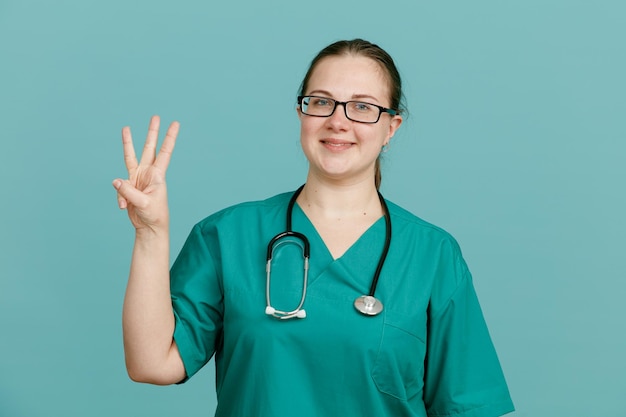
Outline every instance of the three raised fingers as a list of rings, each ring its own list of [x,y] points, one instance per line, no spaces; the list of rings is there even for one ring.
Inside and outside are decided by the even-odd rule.
[[[125,126],[122,130],[122,136],[124,156],[124,161],[130,178],[140,164],[145,165],[153,165],[164,173],[165,173],[169,164],[179,130],[180,126],[179,122],[172,122],[168,129],[160,150],[157,156],[156,151],[156,147],[158,140],[158,134],[160,123],[160,117],[155,115],[151,118],[149,128],[140,163],[138,163],[132,139],[130,128]],[[113,184],[118,191],[118,204],[120,208],[127,208],[127,197],[132,198],[137,201],[138,196],[132,191],[120,192],[125,183],[121,179],[116,179]]]
[[[156,151],[160,122],[160,117],[156,115],[151,118],[148,132],[142,153],[141,161],[138,163],[132,139],[131,131],[129,127],[122,128],[122,135],[125,164],[130,176],[132,170],[136,169],[139,164],[146,166],[154,164],[158,168],[165,172],[169,164],[179,130],[180,124],[175,121],[171,123],[167,131],[165,138],[157,155]]]

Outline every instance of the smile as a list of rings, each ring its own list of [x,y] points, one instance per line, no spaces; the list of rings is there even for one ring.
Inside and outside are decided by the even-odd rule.
[[[337,150],[341,150],[349,148],[354,144],[351,142],[335,140],[329,139],[331,140],[321,140],[321,143],[326,147],[330,149]]]

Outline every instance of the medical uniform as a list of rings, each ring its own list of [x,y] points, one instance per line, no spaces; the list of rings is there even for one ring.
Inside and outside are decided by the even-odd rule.
[[[381,273],[376,296],[385,306],[378,316],[365,316],[356,311],[353,304],[357,297],[368,293],[385,239],[385,220],[381,217],[339,258],[335,260],[298,204],[293,209],[293,230],[305,234],[311,242],[309,279],[304,307],[308,316],[303,319],[280,320],[265,314],[266,298],[266,244],[277,234],[285,230],[287,206],[292,193],[285,193],[260,202],[243,203],[223,210],[203,220],[194,227],[171,270],[171,290],[176,322],[174,337],[185,366],[187,377],[191,377],[215,354],[218,404],[215,416],[301,417],[400,416],[495,417],[514,410],[511,399],[473,288],[471,277],[455,240],[445,232],[388,201],[393,231],[388,255]],[[271,293],[273,307],[282,310],[293,310],[302,296],[303,261],[301,248],[294,244],[284,244],[275,251],[272,268]]]

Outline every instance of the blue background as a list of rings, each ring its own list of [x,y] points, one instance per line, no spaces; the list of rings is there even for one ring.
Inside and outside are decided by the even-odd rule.
[[[125,213],[118,210],[111,179],[125,175],[120,135],[122,125],[132,126],[136,143],[143,143],[150,115],[161,114],[164,125],[177,119],[183,124],[168,176],[174,258],[193,224],[210,213],[236,202],[262,198],[295,188],[305,179],[306,161],[299,148],[295,97],[310,58],[325,45],[340,38],[364,37],[381,45],[392,54],[403,75],[410,115],[385,156],[382,188],[386,197],[454,234],[463,248],[520,417],[626,417],[626,335],[625,197],[626,115],[626,3],[619,1],[546,0],[454,2],[399,1],[227,2],[177,1],[0,1],[0,172],[3,187],[0,205],[0,416],[210,416],[215,408],[214,371],[209,365],[184,386],[158,387],[132,383],[125,374],[121,332],[121,310],[134,234]],[[253,111],[247,110],[250,103],[262,104]]]

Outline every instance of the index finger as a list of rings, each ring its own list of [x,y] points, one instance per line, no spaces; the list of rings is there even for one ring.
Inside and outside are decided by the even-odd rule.
[[[176,140],[179,130],[180,126],[179,122],[175,121],[170,124],[158,154],[155,161],[154,166],[160,169],[164,172],[166,171],[171,159],[172,154],[174,149]]]
[[[132,140],[131,129],[127,126],[122,129],[122,137],[124,157],[124,161],[127,169],[129,173],[136,168],[138,164]]]

